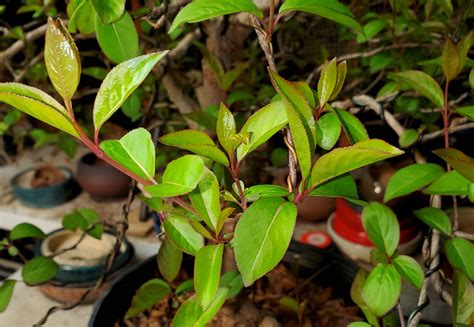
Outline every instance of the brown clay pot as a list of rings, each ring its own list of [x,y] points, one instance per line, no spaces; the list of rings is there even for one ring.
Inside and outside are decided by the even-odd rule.
[[[119,198],[126,196],[128,193],[131,180],[130,178],[102,160],[97,158],[94,154],[90,153],[82,157],[78,163],[76,177],[77,181],[83,190],[89,194],[95,201],[101,201]]]

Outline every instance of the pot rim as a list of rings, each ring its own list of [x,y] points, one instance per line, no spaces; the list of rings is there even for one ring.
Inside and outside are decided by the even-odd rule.
[[[63,171],[67,173],[64,180],[59,183],[46,186],[36,187],[32,187],[26,188],[18,185],[18,181],[22,176],[31,171],[38,169],[38,167],[34,166],[36,167],[31,167],[21,171],[12,177],[10,181],[10,184],[13,189],[29,191],[46,191],[56,189],[69,183],[74,179],[74,175],[71,169],[65,166],[54,166],[54,167]]]

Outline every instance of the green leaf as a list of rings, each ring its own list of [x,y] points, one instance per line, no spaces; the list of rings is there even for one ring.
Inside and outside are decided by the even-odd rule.
[[[471,300],[474,298],[474,286],[464,273],[456,269],[454,270],[453,287],[453,299],[452,312],[453,326],[472,326],[474,323],[474,301]]]
[[[163,225],[166,232],[167,237],[182,251],[191,255],[195,256],[200,249],[204,247],[204,239],[202,235],[195,230],[189,222],[187,218],[182,217],[178,216],[172,216],[164,220]]]
[[[189,197],[194,207],[209,228],[210,228],[217,232],[217,225],[221,211],[220,208],[220,203],[219,184],[215,175],[210,170],[206,170],[203,174],[201,179],[196,189],[189,194]]]
[[[143,128],[138,128],[129,132],[119,140],[113,140],[105,141],[100,144],[101,149],[110,157],[128,170],[133,172],[143,178],[150,181],[154,180],[155,168],[155,148],[149,132]]]
[[[222,103],[221,103],[218,115],[216,129],[217,135],[219,142],[229,155],[232,155],[235,150],[240,143],[235,137],[236,131],[236,127],[234,118],[232,114],[228,108]]]
[[[418,190],[428,185],[444,174],[444,169],[439,165],[428,163],[423,164],[412,164],[397,171],[391,178],[387,186],[384,197],[384,202],[387,202],[394,198],[406,195]]]
[[[217,245],[208,245],[204,247],[197,253],[194,268],[194,281],[195,289],[198,301],[203,309],[206,309],[212,302],[219,286],[219,282],[220,278],[224,246],[222,243]]]
[[[474,91],[474,69],[471,69],[470,73],[469,74],[469,83],[472,91],[473,89]]]
[[[375,246],[378,249],[389,257],[393,255],[398,245],[400,237],[400,232],[397,218],[390,208],[378,202],[372,202],[364,208],[362,214],[362,222],[365,232],[367,233],[370,240]]]
[[[34,225],[27,223],[21,223],[17,225],[11,230],[9,237],[11,241],[14,241],[19,239],[28,238],[33,238],[42,239],[46,236],[44,232]]]
[[[204,132],[189,129],[176,132],[170,133],[161,137],[160,142],[166,145],[177,147],[197,154],[208,158],[227,166],[229,166],[229,162],[225,154],[219,149],[217,147],[212,139]]]
[[[245,286],[249,286],[256,280],[264,275],[278,264],[283,257],[290,242],[296,219],[296,209],[295,205],[280,198],[266,198],[258,200],[254,203],[243,213],[236,226],[233,242],[237,266],[241,274]]]
[[[361,26],[356,20],[354,16],[350,11],[347,6],[336,0],[315,0],[311,1],[303,0],[286,0],[280,8],[279,13],[280,14],[291,11],[302,11],[314,14],[328,19],[353,29],[359,33],[363,33],[363,30]]]
[[[287,124],[288,121],[283,102],[279,101],[271,103],[257,111],[249,118],[241,129],[241,133],[250,133],[250,139],[247,144],[243,143],[237,148],[237,160],[241,160],[249,153],[265,142]]]
[[[402,277],[404,279],[415,287],[420,290],[422,286],[424,278],[424,273],[418,262],[416,260],[409,256],[404,255],[400,255],[395,257],[393,261],[394,266],[398,272]]]
[[[347,61],[343,61],[337,65],[337,82],[331,96],[329,100],[333,100],[338,96],[342,89],[347,73]]]
[[[449,261],[452,266],[460,270],[467,275],[471,281],[474,281],[474,245],[469,241],[458,237],[451,239],[447,240],[444,246],[444,250]]]
[[[452,231],[450,219],[445,212],[437,208],[427,207],[414,211],[415,216],[426,224],[435,229],[441,232],[446,236],[450,236]]]
[[[194,290],[194,283],[192,279],[188,279],[190,280],[186,280],[177,286],[175,290],[175,294],[178,295],[184,293],[190,292]]]
[[[444,99],[444,94],[439,85],[432,77],[425,73],[421,71],[412,70],[408,70],[403,72],[397,73],[393,73],[389,74],[389,77],[407,85],[412,89],[416,91],[427,98],[432,102],[439,108],[443,107]]]
[[[95,29],[94,23],[96,14],[90,0],[73,0],[69,2],[67,7],[67,11],[69,18],[68,30],[72,33],[75,33],[77,28],[80,32],[80,33],[85,35],[93,33]]]
[[[138,43],[138,34],[131,16],[125,11],[121,18],[113,23],[107,24],[102,23],[100,17],[96,15],[95,23],[96,37],[99,44],[105,55],[112,61],[116,63],[120,63],[135,57],[138,53],[139,48]],[[121,81],[127,81],[127,78],[122,78]]]
[[[139,194],[138,197],[147,207],[156,212],[158,212],[162,210],[163,208],[163,200],[160,198],[149,198],[143,195],[144,194]]]
[[[341,124],[336,114],[332,112],[322,115],[316,124],[317,134],[317,142],[323,149],[328,150],[332,149],[337,142],[339,138],[341,131]]]
[[[318,87],[317,85],[318,90],[319,106],[323,108],[329,100],[333,93],[337,83],[337,78],[338,72],[336,59],[335,58],[325,64],[321,72],[320,78],[318,82]]]
[[[27,114],[76,137],[79,137],[69,117],[67,110],[58,102],[53,98],[44,92],[36,88],[19,83],[0,83],[0,100],[17,109]]]
[[[151,185],[145,186],[145,190],[155,197],[171,197],[189,193],[194,190],[201,179],[204,169],[203,159],[195,155],[185,155],[169,163],[166,168],[162,176],[162,183],[157,185]]]
[[[51,258],[42,256],[38,256],[26,262],[22,269],[22,277],[24,282],[29,285],[35,285],[44,283],[48,281],[53,278],[56,274],[58,270],[58,266],[55,261]]]
[[[240,12],[246,12],[254,15],[259,18],[263,18],[263,14],[251,0],[241,0],[237,1],[231,0],[210,1],[206,0],[194,0],[179,11],[178,15],[175,18],[168,32],[170,34],[183,23],[195,23],[211,19],[217,17]]]
[[[100,222],[100,218],[97,212],[91,209],[85,208],[80,208],[70,213],[65,215],[63,219],[62,224],[65,229],[75,231],[78,229],[85,231],[89,229],[88,234],[93,237],[97,239],[101,239],[104,230],[104,226]],[[92,226],[97,225],[92,230],[89,230]]]
[[[105,1],[101,0],[90,0],[97,14],[100,18],[103,24],[108,24],[112,23],[116,21],[123,15],[125,8],[125,0],[109,0]]]
[[[13,293],[14,288],[16,284],[16,280],[10,280],[6,279],[8,280],[4,280],[2,285],[0,288],[0,313],[4,312],[7,308],[11,300]]]
[[[82,74],[96,79],[99,80],[104,80],[107,75],[108,71],[104,68],[100,67],[87,67],[83,69],[82,70]]]
[[[229,291],[227,295],[227,299],[233,298],[239,294],[243,288],[243,283],[242,278],[239,272],[237,271],[226,271],[220,278],[220,282],[219,286],[221,287],[225,287],[229,288]]]
[[[355,277],[351,287],[350,294],[352,300],[361,310],[368,321],[374,326],[379,326],[378,320],[366,303],[362,296],[362,292],[368,275],[367,271],[363,269],[359,269]]]
[[[357,43],[362,43],[372,39],[380,32],[385,28],[385,20],[381,19],[374,19],[369,22],[363,26],[363,34],[358,34],[356,39]]]
[[[466,62],[468,58],[467,56],[470,49],[474,41],[474,34],[471,30],[458,44],[457,48],[459,52],[459,63],[457,73],[458,74],[462,71],[466,64]]]
[[[353,322],[348,325],[348,327],[370,327],[371,325],[365,322],[361,322],[359,321],[357,322]]]
[[[50,80],[58,93],[65,99],[71,99],[76,90],[79,83],[81,72],[81,64],[78,50],[72,38],[59,19],[54,20],[48,17],[46,32],[46,37],[44,54],[46,66]]]
[[[453,43],[451,39],[447,38],[443,49],[442,56],[442,68],[447,81],[450,81],[456,77],[458,73],[460,61],[460,57],[458,49]]]
[[[419,134],[417,130],[413,129],[407,129],[400,135],[399,140],[399,144],[401,148],[407,148],[414,144],[418,139],[419,138]]]
[[[357,117],[356,117],[349,112],[341,109],[331,109],[332,112],[336,113],[339,120],[349,141],[352,145],[359,142],[364,141],[369,139],[368,134],[364,126]]]
[[[468,189],[470,182],[460,174],[457,171],[453,170],[442,175],[423,191],[423,193],[434,195],[467,195]]]
[[[280,77],[276,72],[270,71],[272,82],[275,88],[280,95],[282,99],[288,120],[293,141],[298,159],[298,163],[304,180],[309,175],[311,168],[312,158],[316,145],[316,126],[313,115],[312,109],[303,93],[297,88],[289,82]],[[332,90],[331,91],[328,96],[331,94]]]
[[[165,238],[160,247],[157,257],[157,262],[159,270],[161,274],[165,280],[171,283],[177,276],[181,268],[182,261],[183,257],[182,251],[177,247],[167,238]]]
[[[170,294],[171,290],[168,284],[160,278],[155,278],[148,281],[144,284],[137,290],[135,295],[133,296],[131,305],[125,315],[125,319],[129,319],[137,316],[141,313],[152,308],[155,304],[159,302],[169,294]]]
[[[356,143],[355,145],[348,147],[335,149],[319,158],[313,167],[311,177],[311,184],[313,187],[321,184],[333,178],[370,164],[402,154],[402,151],[381,140],[373,139]]]
[[[323,183],[319,185],[311,191],[310,196],[334,197],[342,197],[356,204],[361,205],[367,204],[363,201],[359,200],[356,183],[354,179],[350,173],[346,173]]]
[[[102,126],[122,105],[130,95],[142,82],[147,76],[158,61],[162,59],[167,53],[167,51],[162,51],[141,56],[131,59],[118,65],[111,70],[101,85],[94,103],[93,115],[94,125],[96,133]]]
[[[433,152],[444,160],[448,163],[457,171],[471,182],[474,182],[474,160],[470,157],[466,155],[462,152],[456,149],[452,148],[448,148],[446,149],[442,149],[434,150]]]
[[[208,308],[204,310],[200,306],[196,296],[195,295],[187,299],[181,306],[176,313],[174,319],[173,317],[172,326],[177,327],[203,327],[207,325],[218,312],[226,300],[229,289],[225,287],[221,287],[223,288],[219,288],[215,296],[214,300]]]
[[[291,194],[287,189],[283,187],[278,185],[264,184],[256,185],[245,189],[244,194],[246,199],[250,202],[254,202],[261,198],[278,197],[285,197]]]
[[[400,295],[401,287],[401,279],[399,274],[396,269],[392,265],[380,263],[371,271],[365,283],[362,293],[362,297],[367,305],[376,316],[380,317],[386,314],[389,310],[395,306]]]
[[[469,119],[473,121],[474,121],[474,106],[465,106],[463,107],[458,107],[455,111],[456,113],[468,118]],[[474,77],[474,74],[473,75]]]

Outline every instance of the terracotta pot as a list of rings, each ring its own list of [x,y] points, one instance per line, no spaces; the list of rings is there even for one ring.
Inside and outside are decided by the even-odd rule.
[[[83,190],[89,194],[91,198],[97,201],[101,201],[124,197],[128,194],[131,179],[127,176],[94,155],[95,154],[90,153],[82,157],[78,163],[76,177],[77,181]]]

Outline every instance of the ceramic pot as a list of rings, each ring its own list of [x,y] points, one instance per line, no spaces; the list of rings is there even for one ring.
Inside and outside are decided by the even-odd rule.
[[[97,158],[94,154],[90,153],[84,156],[79,160],[77,168],[76,178],[81,188],[91,196],[91,198],[97,201],[102,201],[124,197],[128,194],[131,179],[127,176],[102,160]]]
[[[51,208],[63,204],[71,199],[80,192],[79,188],[73,177],[72,171],[65,167],[58,167],[59,171],[64,175],[64,179],[58,183],[50,185],[37,187],[32,187],[31,182],[37,169],[35,168],[31,168],[23,171],[13,177],[11,181],[11,185],[13,193],[20,201],[24,206],[39,208]]]

